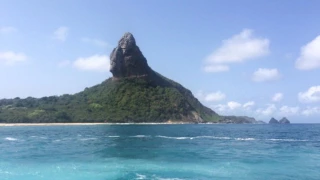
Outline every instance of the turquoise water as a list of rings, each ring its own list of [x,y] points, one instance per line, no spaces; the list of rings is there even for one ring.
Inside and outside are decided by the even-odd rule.
[[[0,127],[0,180],[101,180],[125,180],[129,179],[180,180],[188,179],[210,180],[214,179],[249,180],[285,180],[320,179],[320,125],[306,125],[302,124],[284,125],[202,125],[126,125],[58,126]]]

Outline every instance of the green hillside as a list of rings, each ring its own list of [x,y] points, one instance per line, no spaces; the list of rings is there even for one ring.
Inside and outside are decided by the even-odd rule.
[[[0,100],[0,122],[22,123],[31,122],[124,122],[162,122],[173,121],[198,122],[217,121],[220,117],[210,109],[205,107],[193,96],[191,92],[180,85],[154,72],[151,78],[125,78],[115,81],[110,78],[98,85],[94,86],[74,95],[68,95],[44,97],[38,99],[34,98],[18,99],[20,98]]]

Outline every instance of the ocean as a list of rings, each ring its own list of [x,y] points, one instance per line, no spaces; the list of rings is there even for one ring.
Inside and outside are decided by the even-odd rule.
[[[0,180],[141,180],[145,179],[156,180],[261,180],[320,180],[320,124],[260,125],[210,124],[185,125],[90,125],[68,126],[26,126],[0,127]]]

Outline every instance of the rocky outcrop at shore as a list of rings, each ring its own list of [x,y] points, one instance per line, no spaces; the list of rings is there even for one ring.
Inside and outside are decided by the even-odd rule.
[[[269,124],[279,124],[279,121],[272,117],[269,122]]]
[[[279,123],[282,124],[290,124],[290,121],[285,117],[283,117],[280,121],[279,119]]]
[[[290,124],[290,121],[285,117],[284,117],[280,120],[279,121],[274,118],[271,118],[269,122],[269,124]]]

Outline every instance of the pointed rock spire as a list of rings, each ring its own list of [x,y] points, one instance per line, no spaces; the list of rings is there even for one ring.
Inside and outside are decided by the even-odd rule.
[[[279,123],[282,124],[290,124],[290,121],[285,117],[283,117],[280,121],[279,119]]]
[[[125,33],[121,39],[119,41],[118,46],[122,48],[123,49],[130,49],[135,47],[136,45],[135,39],[133,35],[129,32],[128,32],[126,33]]]
[[[279,121],[272,117],[269,122],[269,124],[279,124]]]
[[[113,75],[114,78],[137,77],[146,76],[150,73],[151,70],[147,63],[147,62],[146,58],[145,58],[137,45],[134,37],[131,33],[127,32],[123,36],[119,41],[117,47],[113,49],[113,50],[110,56],[110,71]]]

